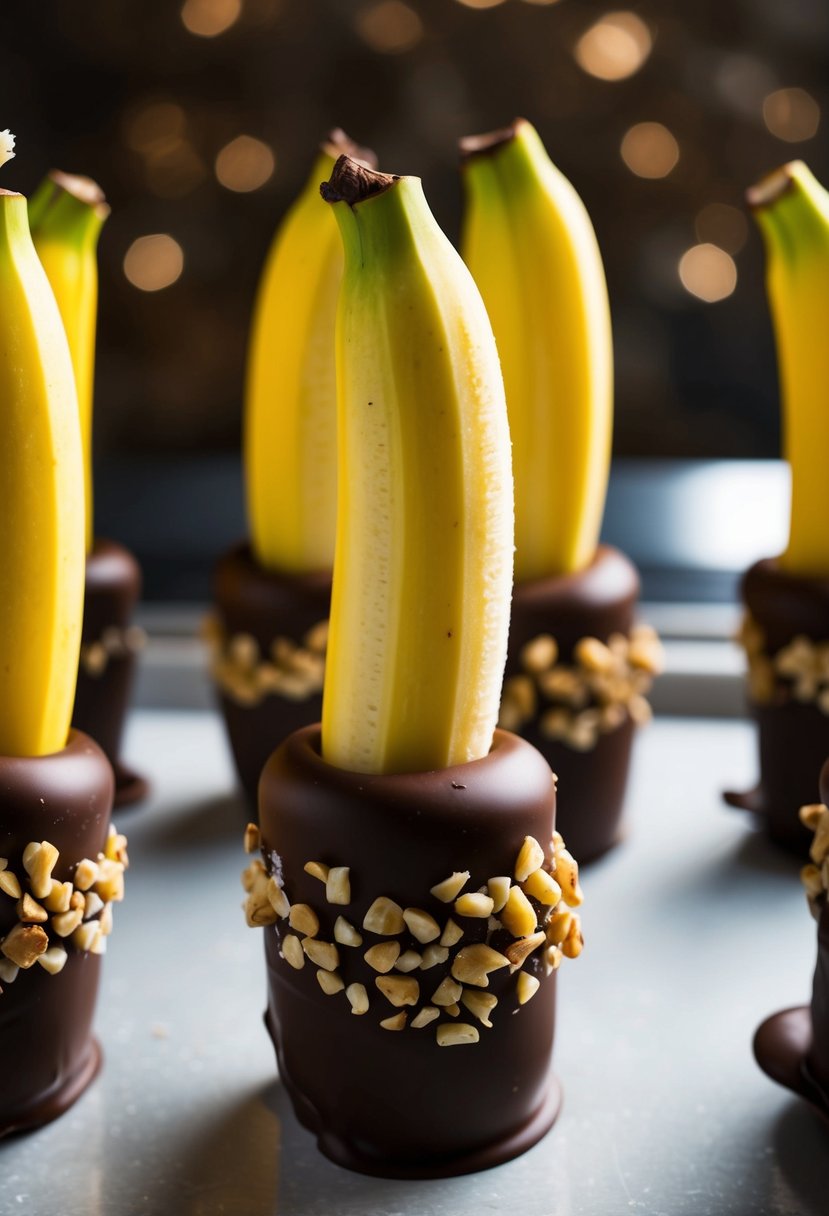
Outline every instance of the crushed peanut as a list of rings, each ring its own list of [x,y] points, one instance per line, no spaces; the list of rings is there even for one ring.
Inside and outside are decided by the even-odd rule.
[[[338,973],[321,969],[316,972],[316,978],[323,992],[327,995],[332,995],[343,990],[345,986],[343,981]]]
[[[434,944],[430,944],[423,950],[421,965],[421,970],[428,970],[437,965],[441,965],[446,962],[449,956],[449,950],[446,946]]]
[[[345,990],[346,996],[352,1008],[352,1014],[357,1015],[361,1015],[367,1012],[369,1008],[369,1000],[367,991],[364,985],[360,983],[351,983]]]
[[[315,937],[319,931],[320,924],[318,916],[308,904],[295,904],[290,907],[288,918],[290,926],[299,933],[311,938]]]
[[[392,970],[400,954],[400,944],[397,940],[379,943],[369,948],[364,954],[364,958],[368,965],[378,972],[384,974]]]
[[[562,896],[561,887],[547,871],[539,868],[527,877],[522,884],[522,888],[525,894],[535,899],[540,903],[549,906],[554,906],[558,904]]]
[[[512,886],[506,903],[500,913],[500,918],[503,924],[514,937],[523,937],[531,935],[537,930],[537,914],[531,903],[519,886]]]
[[[447,921],[440,939],[439,944],[442,947],[450,947],[456,944],[464,936],[464,931],[450,917]]]
[[[352,947],[359,947],[363,940],[362,936],[354,927],[350,922],[340,915],[338,916],[334,926],[334,940],[340,944]]]
[[[326,901],[331,904],[345,906],[351,902],[350,873],[349,867],[330,867],[326,881]]]
[[[460,948],[453,961],[450,974],[461,984],[469,984],[480,987],[488,987],[488,976],[492,972],[509,965],[509,959],[483,942]]]
[[[300,645],[286,637],[276,637],[265,654],[253,635],[241,633],[229,637],[215,616],[204,621],[203,636],[209,648],[211,675],[222,693],[242,706],[255,706],[271,695],[295,701],[306,700],[322,691],[328,621],[321,621],[306,633]]]
[[[294,934],[286,934],[282,941],[282,955],[286,962],[292,967],[297,970],[302,969],[305,964],[305,957],[300,940]]]
[[[516,989],[519,1005],[524,1005],[533,997],[540,987],[540,982],[538,978],[522,971],[518,976]]]
[[[258,851],[260,846],[260,832],[258,826],[251,822],[247,824],[244,835],[244,849],[247,854],[251,854]]]
[[[319,967],[329,971],[335,971],[339,965],[339,954],[335,944],[304,936],[301,940],[301,948],[308,958]]]
[[[402,908],[394,901],[382,896],[375,899],[369,908],[363,920],[363,929],[381,936],[393,936],[404,931],[405,925]]]
[[[384,1029],[394,1031],[401,1031],[406,1027],[407,1015],[404,1011],[384,1019],[380,1022],[380,1026]]]
[[[445,903],[449,903],[456,899],[470,878],[470,871],[455,872],[448,878],[437,884],[430,889],[430,893],[437,899]]]
[[[485,1027],[492,1028],[490,1017],[492,1011],[498,1003],[498,998],[493,994],[464,989],[461,996],[461,1002]]]
[[[432,1006],[427,1005],[422,1008],[413,1019],[410,1026],[415,1029],[423,1028],[435,1020],[440,1017],[440,1010]]]
[[[540,931],[527,937],[514,941],[507,946],[504,952],[513,969],[520,968],[529,956],[546,942],[545,932]]]
[[[422,962],[422,955],[413,950],[407,950],[398,957],[394,964],[394,969],[403,973],[407,973],[419,969]]]
[[[514,878],[517,883],[523,883],[543,865],[545,858],[543,849],[539,843],[534,837],[526,836],[517,857],[514,869]]]
[[[327,884],[329,871],[329,867],[319,862],[307,862],[303,867],[305,872],[318,879],[325,884]]]
[[[422,944],[426,944],[440,937],[441,931],[439,924],[429,913],[418,908],[410,907],[403,910],[403,919],[409,931],[416,940]]]
[[[462,1023],[456,1023],[450,1024],[444,1023],[437,1026],[436,1039],[438,1046],[460,1045],[470,1043],[477,1043],[479,1039],[479,1032],[475,1027]]]
[[[47,950],[49,942],[48,936],[42,927],[38,925],[25,925],[17,923],[9,932],[0,943],[0,952],[15,965],[21,969],[25,970],[31,967],[37,959],[41,955]]]
[[[493,912],[494,902],[491,896],[480,893],[467,893],[460,896],[454,903],[454,910],[457,916],[473,918],[486,918]]]
[[[431,1000],[434,1005],[439,1006],[449,1006],[453,1005],[460,999],[463,992],[462,986],[447,975],[442,981],[432,995]]]
[[[414,1005],[418,1002],[420,993],[419,984],[417,980],[410,976],[386,976],[380,975],[375,980],[376,986],[391,1004],[397,1007]]]

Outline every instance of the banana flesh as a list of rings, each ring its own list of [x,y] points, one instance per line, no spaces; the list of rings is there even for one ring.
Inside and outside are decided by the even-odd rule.
[[[262,567],[294,574],[332,568],[336,525],[336,394],[334,341],[336,308],[343,263],[342,246],[334,217],[318,196],[320,183],[328,178],[339,153],[356,148],[341,131],[334,131],[320,150],[305,188],[278,229],[263,271],[254,311],[247,375],[244,433],[245,478],[250,536],[254,554]],[[373,159],[372,153],[359,149],[362,160]]]
[[[342,157],[323,195],[331,202],[343,237],[345,264],[337,327],[339,506],[332,607],[323,706],[323,755],[329,763],[359,772],[392,773],[432,770],[486,756],[491,745],[505,661],[512,573],[513,524],[510,449],[503,386],[490,324],[473,280],[432,216],[418,180],[364,172]]]
[[[784,454],[791,467],[792,492],[789,541],[779,563],[794,574],[829,576],[829,483],[826,470],[826,456],[829,451],[829,205],[829,195],[802,161],[785,165],[748,191],[747,199],[762,232],[767,258],[767,291],[776,340],[783,417],[782,422]]]
[[[34,249],[29,230],[25,197],[0,191],[0,503],[0,754],[19,757],[50,754],[65,747],[72,713],[80,646],[85,566],[83,472],[77,397],[69,347],[53,292]]]
[[[29,222],[35,247],[55,295],[69,342],[76,382],[83,454],[86,509],[86,550],[90,553],[94,540],[92,462],[92,425],[98,292],[97,245],[102,226],[110,212],[100,187],[90,179],[54,171],[43,182],[29,203]]]
[[[586,209],[570,183],[551,162],[535,129],[521,118],[506,130],[461,141],[465,204],[461,251],[481,292],[491,320],[501,360],[513,446],[516,529],[515,579],[522,581],[578,571],[588,565],[596,552],[606,493],[612,436],[613,382],[611,326],[606,284],[597,241]]]

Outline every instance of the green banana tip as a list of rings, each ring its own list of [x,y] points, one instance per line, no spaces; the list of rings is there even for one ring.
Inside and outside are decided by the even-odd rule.
[[[794,188],[799,171],[805,168],[803,161],[793,161],[782,166],[765,176],[747,190],[745,195],[746,205],[753,211],[758,211],[771,206]]]
[[[91,178],[83,175],[69,173],[59,170],[52,170],[49,174],[49,178],[56,187],[92,209],[102,220],[106,219],[111,212],[103,190],[98,183]]]
[[[361,161],[343,153],[336,162],[329,181],[321,184],[320,193],[325,201],[331,203],[345,202],[352,207],[364,200],[384,192],[400,179],[398,175],[386,174],[369,167]]]
[[[477,157],[492,154],[502,147],[510,143],[518,137],[522,127],[530,125],[526,119],[518,117],[509,124],[505,126],[483,134],[464,136],[458,142],[460,161],[462,166]]]

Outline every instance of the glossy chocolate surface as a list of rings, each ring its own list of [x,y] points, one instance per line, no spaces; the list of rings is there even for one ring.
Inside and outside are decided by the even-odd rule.
[[[292,734],[268,761],[259,789],[263,855],[272,857],[291,903],[308,903],[320,914],[320,939],[331,940],[331,925],[340,913],[364,934],[361,948],[339,947],[343,982],[365,984],[371,1007],[365,1015],[354,1016],[343,993],[323,996],[311,965],[294,971],[278,952],[287,922],[264,929],[269,982],[268,1027],[275,1042],[280,1072],[299,1118],[317,1135],[321,1151],[348,1168],[389,1177],[441,1177],[493,1166],[526,1150],[547,1131],[559,1109],[559,1092],[550,1072],[555,1006],[555,974],[545,975],[539,950],[523,966],[541,981],[535,996],[519,1009],[509,969],[492,973],[488,990],[500,998],[487,1030],[462,1006],[458,1020],[478,1027],[480,1042],[447,1048],[436,1045],[435,1023],[420,1029],[384,1030],[378,1022],[397,1012],[376,988],[377,975],[362,958],[365,950],[382,939],[360,928],[373,899],[384,894],[402,906],[424,908],[443,925],[454,909],[431,896],[429,888],[460,869],[472,872],[468,889],[474,891],[494,875],[510,874],[525,836],[532,835],[548,849],[555,818],[555,785],[544,759],[524,741],[499,730],[491,753],[483,760],[437,772],[384,776],[353,773],[328,766],[319,755],[318,726]],[[307,861],[350,866],[351,902],[347,907],[326,906],[324,885],[302,869]],[[449,972],[450,961],[412,974],[421,986],[420,1008]],[[487,920],[464,919],[464,944],[485,940]],[[511,939],[503,930],[490,941],[496,950]]]
[[[3,983],[0,1002],[0,1135],[41,1125],[63,1113],[88,1085],[100,1067],[100,1052],[91,1034],[101,957],[78,953],[70,944],[67,962],[59,975],[49,975],[36,963],[30,970],[20,971],[13,983]],[[73,730],[66,748],[58,754],[34,758],[0,757],[0,856],[8,858],[8,870],[23,876],[22,854],[30,841],[48,840],[61,853],[53,875],[59,882],[71,879],[76,864],[85,857],[95,858],[106,844],[113,796],[113,771],[102,751],[89,737]],[[0,892],[0,938],[17,922],[14,900]]]
[[[805,858],[812,836],[798,820],[799,807],[814,801],[815,774],[819,772],[829,751],[829,717],[813,703],[802,703],[787,697],[768,705],[750,702],[751,714],[757,725],[760,778],[757,787],[746,793],[726,793],[727,803],[751,811],[761,819],[770,837]],[[746,608],[765,634],[764,651],[771,657],[800,634],[815,642],[829,642],[829,578],[800,576],[782,570],[776,559],[765,559],[752,566],[743,578],[742,595]]]
[[[135,655],[128,653],[109,656],[104,670],[95,676],[80,665],[73,714],[73,726],[94,738],[104,751],[116,773],[116,806],[128,805],[137,801],[147,793],[146,782],[120,762],[119,754],[135,673]],[[141,589],[141,571],[136,559],[123,547],[112,541],[98,538],[86,561],[85,597],[82,640],[85,645],[99,642],[108,628],[129,628]]]
[[[525,644],[541,634],[552,634],[559,646],[559,662],[570,664],[575,644],[588,635],[605,642],[614,633],[630,634],[640,585],[635,567],[622,553],[608,546],[600,546],[592,563],[582,572],[516,585],[514,592],[506,676],[521,673],[520,653]],[[618,841],[635,727],[629,716],[618,729],[600,736],[596,747],[583,753],[540,733],[538,714],[519,731],[545,757],[558,778],[561,805],[558,815],[559,827],[571,852],[581,864],[600,856]]]
[[[213,593],[220,623],[226,635],[249,634],[255,638],[263,655],[267,656],[275,637],[284,636],[299,644],[308,630],[330,616],[331,572],[316,572],[304,575],[283,574],[265,570],[254,559],[249,545],[243,544],[232,550],[219,561],[214,572]],[[240,781],[251,805],[255,808],[259,778],[266,761],[278,744],[292,732],[321,720],[322,692],[301,700],[290,700],[284,696],[268,695],[257,705],[242,705],[220,690],[218,695]]]

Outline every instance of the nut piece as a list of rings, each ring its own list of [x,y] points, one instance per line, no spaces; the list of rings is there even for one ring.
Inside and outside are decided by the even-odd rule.
[[[424,950],[422,956],[422,960],[420,965],[422,970],[428,970],[436,965],[440,965],[446,962],[449,956],[449,950],[446,946],[434,944],[430,944]]]
[[[469,984],[479,987],[488,987],[488,974],[509,965],[509,959],[497,951],[482,943],[479,943],[461,948],[456,955],[452,965],[451,972],[455,979],[462,984]]]
[[[822,804],[812,804],[803,806],[799,810],[799,817],[802,824],[808,829],[812,831],[816,830],[823,815],[827,812],[827,808]]]
[[[106,902],[118,902],[124,899],[124,866],[120,863],[107,858],[98,861],[98,876],[94,884],[94,890]]]
[[[73,886],[70,881],[62,882],[53,879],[50,893],[43,901],[45,908],[50,912],[64,912],[68,910],[73,892]]]
[[[560,966],[563,958],[563,954],[561,948],[554,945],[549,945],[545,951],[545,969],[547,974],[557,970]]]
[[[400,954],[400,944],[396,941],[389,941],[376,944],[368,949],[364,954],[364,958],[368,965],[381,974],[385,974],[392,970]]]
[[[369,908],[363,920],[363,929],[381,936],[393,936],[403,931],[405,927],[402,908],[392,900],[381,896],[376,899]]]
[[[469,871],[455,872],[448,878],[437,884],[430,889],[430,893],[439,900],[446,903],[452,902],[458,896],[469,879],[470,875]]]
[[[581,930],[580,921],[578,916],[573,916],[568,931],[567,935],[561,945],[561,949],[564,956],[573,959],[577,958],[582,951],[584,942]]]
[[[583,901],[583,893],[579,884],[579,873],[578,864],[566,848],[556,849],[555,860],[555,877],[561,887],[563,900],[569,907],[578,907]]]
[[[410,976],[378,976],[375,981],[376,985],[383,995],[396,1007],[415,1005],[419,999],[419,982]]]
[[[549,945],[560,945],[567,937],[574,914],[568,910],[565,905],[561,905],[552,914],[546,922],[546,939]]]
[[[411,1027],[417,1029],[422,1028],[429,1024],[440,1016],[440,1011],[436,1008],[432,1006],[424,1006],[413,1019],[411,1023]]]
[[[348,905],[351,900],[350,877],[350,867],[330,867],[326,883],[326,901],[335,905]]]
[[[558,656],[558,647],[554,638],[548,634],[542,634],[525,644],[520,653],[520,662],[525,671],[536,674],[546,671],[555,664]]]
[[[101,932],[105,936],[111,935],[113,924],[113,909],[111,903],[103,906],[98,922]]]
[[[302,950],[313,963],[327,971],[335,971],[339,964],[339,955],[336,946],[332,943],[321,941],[315,938],[306,937],[301,940]]]
[[[309,905],[300,903],[291,906],[288,917],[290,926],[298,932],[308,937],[315,938],[319,930],[319,920],[317,915]]]
[[[403,973],[407,973],[420,968],[422,960],[422,956],[416,951],[409,949],[399,956],[394,964],[394,969]]]
[[[19,881],[14,873],[6,869],[0,870],[0,891],[14,899],[20,899],[22,895],[22,891]]]
[[[489,893],[493,901],[493,913],[499,913],[506,903],[511,885],[511,880],[509,876],[497,876],[489,879],[487,884]]]
[[[533,836],[525,836],[524,840],[515,863],[514,874],[516,882],[522,883],[533,873],[543,865],[544,859],[544,852],[538,841]]]
[[[524,1005],[534,996],[540,986],[540,982],[538,978],[522,971],[518,976],[516,988],[519,1005]]]
[[[556,880],[547,871],[538,868],[521,884],[525,894],[534,898],[543,905],[553,907],[558,904],[561,899],[561,888]]]
[[[464,931],[450,917],[447,922],[440,939],[440,946],[445,947],[450,947],[456,944],[464,936]]]
[[[345,986],[343,981],[338,973],[325,970],[320,970],[316,972],[317,980],[323,992],[327,995],[331,995],[343,990]]]
[[[49,974],[56,975],[63,969],[68,957],[66,950],[60,946],[53,946],[40,955],[37,960],[38,964],[44,968]]]
[[[246,854],[251,854],[257,851],[260,846],[260,832],[258,827],[255,823],[249,822],[245,829],[243,843]]]
[[[299,938],[291,934],[286,934],[282,942],[282,955],[285,960],[293,968],[298,970],[303,968],[305,964],[305,958]]]
[[[311,861],[306,863],[303,868],[305,872],[326,884],[328,879],[329,871],[329,867],[323,863]]]
[[[385,1019],[380,1022],[380,1026],[385,1029],[393,1031],[402,1031],[406,1025],[408,1015],[404,1012],[400,1012]]]
[[[454,909],[457,916],[476,918],[488,918],[493,911],[494,902],[491,896],[480,893],[467,893],[460,896],[454,903]]]
[[[461,998],[463,991],[462,985],[456,982],[447,976],[443,980],[433,994],[431,999],[434,1004],[438,1006],[448,1006],[453,1005]]]
[[[52,919],[51,924],[54,931],[59,937],[64,938],[68,937],[73,934],[80,925],[83,919],[83,909],[79,908],[70,908],[67,912],[55,915]],[[97,924],[95,928],[97,932]]]
[[[73,880],[75,888],[80,891],[84,892],[91,888],[98,878],[98,867],[97,863],[89,859],[85,859],[77,864]]]
[[[492,1023],[488,1016],[498,1003],[498,999],[495,994],[464,990],[461,999],[464,1006],[487,1028],[492,1028]]]
[[[545,943],[546,937],[544,932],[539,931],[531,936],[519,939],[513,942],[506,948],[505,953],[511,964],[513,969],[520,968],[528,956]]]
[[[46,932],[38,925],[26,925],[16,924],[0,944],[0,952],[15,965],[22,969],[29,969],[37,959],[41,955],[47,950],[49,942]]]
[[[0,956],[0,980],[4,983],[11,983],[15,981],[19,972],[19,967],[8,959]]]
[[[268,880],[266,891],[267,898],[277,917],[284,918],[289,915],[290,905],[283,889],[279,884],[275,877],[271,876]]]
[[[519,886],[512,886],[507,901],[500,914],[501,919],[504,925],[514,937],[524,937],[533,934],[537,927],[537,915],[525,894]]]
[[[362,943],[363,939],[361,934],[357,931],[351,923],[342,916],[338,916],[334,926],[334,937],[336,942],[343,945],[351,947],[359,947]]]
[[[346,996],[352,1008],[351,1010],[353,1015],[361,1015],[367,1012],[369,1008],[369,1000],[367,991],[364,985],[360,983],[351,983],[345,990]]]
[[[462,1023],[445,1023],[437,1026],[436,1037],[438,1046],[448,1046],[479,1042],[479,1033],[476,1027]]]
[[[403,919],[410,932],[420,943],[425,944],[431,942],[440,937],[441,931],[437,921],[427,912],[417,908],[409,907],[404,910]]]
[[[45,923],[48,919],[48,914],[45,908],[31,897],[28,893],[24,893],[18,902],[16,908],[18,917],[20,921],[31,923]]]
[[[59,853],[56,847],[47,841],[39,842],[30,842],[24,851],[23,858],[23,865],[30,877],[30,885],[35,898],[43,899],[51,892],[52,871],[59,858]]]
[[[93,952],[95,946],[101,937],[100,930],[97,922],[93,921],[80,924],[77,926],[72,934],[72,941],[76,948],[84,952]]]

